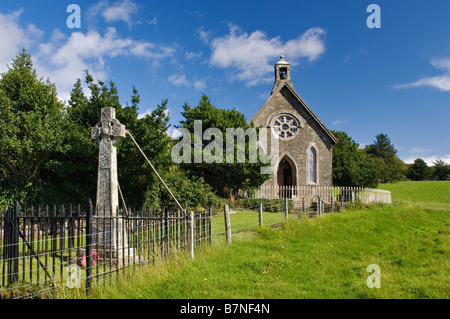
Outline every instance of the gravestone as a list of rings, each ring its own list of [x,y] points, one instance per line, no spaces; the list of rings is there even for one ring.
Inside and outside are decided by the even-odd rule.
[[[134,251],[128,247],[127,238],[123,225],[123,219],[118,216],[119,207],[118,202],[117,152],[116,147],[120,140],[125,137],[126,132],[125,126],[118,121],[115,117],[115,109],[111,107],[101,108],[101,118],[95,127],[91,128],[91,138],[95,140],[99,145],[99,156],[96,205],[95,214],[98,218],[93,224],[93,249],[98,249],[97,253],[100,259],[113,259],[116,263],[121,264],[125,256],[134,255]]]

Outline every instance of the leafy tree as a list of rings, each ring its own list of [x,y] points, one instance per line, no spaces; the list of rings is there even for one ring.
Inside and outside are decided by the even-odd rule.
[[[69,143],[73,147],[65,153],[63,168],[60,170],[62,179],[70,183],[73,193],[77,191],[79,200],[89,197],[95,197],[98,161],[98,145],[90,137],[90,128],[95,126],[99,119],[101,108],[113,106],[116,110],[116,117],[131,133],[144,152],[158,171],[163,172],[171,165],[170,158],[170,151],[171,141],[166,132],[169,120],[167,113],[167,100],[163,100],[150,115],[138,120],[138,106],[140,99],[138,92],[134,86],[130,105],[122,106],[119,101],[118,91],[114,83],[110,82],[108,86],[103,82],[94,83],[91,75],[87,71],[85,81],[90,91],[90,98],[86,97],[83,91],[80,79],[75,84],[69,101],[68,116],[76,127]],[[117,150],[118,177],[120,186],[128,205],[142,205],[145,200],[145,194],[152,184],[158,183],[155,175],[130,138],[123,138],[118,145]]]
[[[131,133],[138,144],[181,204],[191,209],[195,207],[212,205],[217,201],[209,186],[200,178],[189,178],[171,159],[171,151],[173,143],[167,133],[170,118],[167,109],[168,100],[164,100],[150,113],[139,119],[138,114],[140,99],[137,89],[133,87],[131,99],[131,105],[122,106],[119,102],[118,92],[113,81],[107,87],[101,80],[96,85],[87,71],[86,76],[86,83],[90,91],[90,98],[86,97],[83,92],[80,79],[76,82],[72,91],[68,112],[70,120],[77,125],[79,133],[74,135],[70,144],[76,145],[65,157],[65,172],[70,171],[70,178],[65,175],[64,180],[70,180],[73,188],[82,190],[81,196],[95,196],[98,159],[98,145],[90,139],[90,128],[94,126],[99,119],[101,108],[113,106],[116,110],[116,117]],[[175,203],[130,138],[123,138],[117,147],[118,178],[127,206],[143,206],[158,209],[165,207],[178,208]]]
[[[7,72],[2,74],[0,81],[0,188],[2,199],[10,204],[12,200],[32,202],[50,199],[49,189],[53,183],[52,160],[65,149],[64,138],[67,127],[65,119],[64,104],[58,100],[55,85],[48,79],[39,78],[33,66],[31,55],[24,49],[13,61]]]
[[[435,180],[449,180],[450,178],[450,165],[449,165],[442,160],[441,161],[440,159],[433,162],[432,171],[432,178]]]
[[[359,149],[359,145],[350,137],[345,132],[337,131],[333,131],[333,134],[338,138],[338,143],[333,148],[333,181],[334,185],[341,186],[370,187],[377,187],[379,176],[379,169],[374,160],[366,154],[363,150]]]
[[[190,176],[178,166],[175,165],[170,167],[169,171],[164,178],[165,182],[171,190],[174,195],[180,203],[182,207],[199,211],[206,209],[209,207],[219,207],[223,202],[213,192],[211,186],[204,182],[204,180],[195,176]],[[170,195],[161,183],[153,183],[146,193],[146,200],[143,207],[150,208],[159,209],[166,207],[171,209],[178,210],[178,207]]]
[[[90,95],[84,94],[81,80],[77,80],[71,93],[71,97],[67,105],[58,100],[54,84],[37,76],[30,56],[24,49],[13,61],[12,65],[0,80],[0,206],[11,204],[13,199],[25,204],[31,203],[35,204],[84,203],[88,197],[95,200],[97,180],[98,158],[98,146],[90,137],[90,131],[99,119],[101,107],[115,107],[116,116],[131,132],[154,166],[171,187],[172,191],[183,198],[182,202],[190,207],[212,205],[217,199],[201,178],[187,178],[186,174],[171,161],[171,149],[174,144],[166,133],[169,126],[169,118],[167,110],[167,100],[163,100],[151,113],[142,118],[138,118],[138,106],[140,99],[138,92],[133,86],[131,104],[121,105],[117,88],[112,81],[107,85],[101,81],[95,82],[87,70],[85,79]],[[140,206],[151,201],[155,205],[168,205],[173,204],[166,191],[162,189],[155,175],[131,140],[125,137],[118,145],[118,172],[120,185],[128,205]]]
[[[417,181],[426,180],[430,178],[431,174],[431,170],[423,159],[418,158],[408,168],[407,177],[411,180]]]
[[[203,94],[197,106],[192,107],[187,103],[183,105],[184,110],[182,113],[184,120],[180,121],[181,127],[187,129],[191,134],[191,141],[194,141],[194,120],[202,120],[202,136],[205,131],[210,128],[216,128],[222,132],[224,141],[219,141],[219,143],[225,143],[234,147],[234,154],[238,154],[238,151],[242,151],[246,158],[240,161],[236,155],[232,160],[226,158],[226,147],[222,144],[220,149],[214,149],[214,156],[217,161],[205,161],[204,155],[200,163],[186,163],[181,166],[188,171],[191,176],[196,176],[205,180],[220,197],[231,197],[237,194],[239,190],[256,188],[271,176],[265,174],[261,174],[260,170],[262,166],[269,166],[271,163],[263,164],[259,157],[254,164],[249,161],[249,154],[251,145],[249,139],[246,138],[244,146],[234,140],[232,141],[226,133],[227,129],[236,129],[240,128],[244,131],[251,127],[247,122],[244,115],[234,109],[219,109],[213,106],[208,96]],[[203,154],[207,146],[203,142],[200,150]],[[193,159],[194,157],[194,150],[197,145],[192,144]]]

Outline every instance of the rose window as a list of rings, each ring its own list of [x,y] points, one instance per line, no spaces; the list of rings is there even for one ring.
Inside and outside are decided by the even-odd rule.
[[[293,137],[297,134],[300,127],[299,122],[293,116],[287,115],[280,115],[274,120],[273,125],[273,129],[274,133],[278,135],[280,138],[284,139],[288,139]]]

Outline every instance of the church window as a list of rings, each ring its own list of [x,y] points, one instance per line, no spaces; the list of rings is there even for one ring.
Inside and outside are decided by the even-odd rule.
[[[313,147],[311,147],[309,151],[309,181],[315,183],[317,183],[317,153],[315,148]]]
[[[299,122],[292,116],[288,114],[284,114],[279,116],[274,120],[273,125],[273,129],[274,133],[278,135],[280,138],[285,139],[289,139],[293,137],[297,134],[300,127]]]

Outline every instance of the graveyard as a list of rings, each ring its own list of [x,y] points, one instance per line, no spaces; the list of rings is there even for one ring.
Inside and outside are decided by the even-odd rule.
[[[448,140],[450,52],[446,46],[449,4],[443,2],[425,6],[414,1],[407,7],[394,1],[366,4],[289,1],[277,10],[268,10],[274,3],[244,2],[152,3],[140,0],[82,1],[68,5],[28,1],[21,6],[8,1],[0,5],[0,269],[0,299],[57,300],[142,299],[168,303],[167,314],[214,316],[220,314],[274,315],[285,299],[295,303],[301,299],[448,299],[450,283],[450,157]],[[244,300],[245,302],[206,305],[206,301]],[[405,23],[409,14],[419,20],[414,24]]]
[[[407,197],[408,186],[397,183],[398,195],[394,193],[394,206],[378,205],[370,207],[355,207],[341,213],[330,214],[319,218],[299,221],[290,216],[289,222],[274,230],[268,226],[258,227],[255,233],[241,233],[231,246],[226,245],[224,240],[211,247],[206,246],[197,253],[197,257],[193,262],[187,254],[175,256],[173,260],[159,263],[142,271],[132,270],[108,288],[100,288],[92,293],[92,298],[119,299],[123,298],[200,299],[278,299],[327,298],[352,299],[420,299],[425,298],[448,299],[449,272],[448,268],[449,240],[447,193],[427,202],[431,207],[413,203],[415,197]],[[381,289],[367,289],[365,282],[367,265],[376,261],[382,265]],[[435,190],[443,188],[448,192],[449,182],[437,186]],[[428,188],[426,184],[418,182],[416,187]]]

